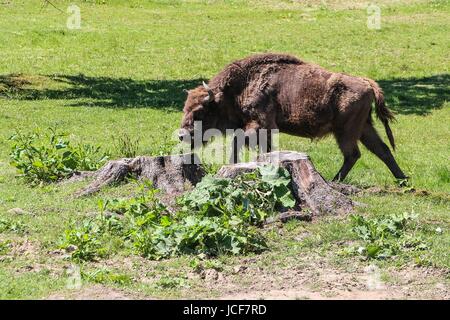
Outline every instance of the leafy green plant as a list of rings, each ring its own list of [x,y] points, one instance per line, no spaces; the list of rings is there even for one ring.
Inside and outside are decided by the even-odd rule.
[[[78,144],[73,147],[67,146],[69,150],[68,151],[73,158],[76,164],[75,171],[94,171],[100,168],[109,158],[109,154],[101,152],[101,147],[88,144]]]
[[[65,230],[65,234],[60,246],[60,248],[64,249],[70,253],[71,259],[78,262],[81,261],[88,261],[93,260],[98,257],[102,257],[106,256],[107,252],[106,248],[102,242],[102,237],[106,230],[104,223],[105,219],[98,218],[85,220],[80,225]]]
[[[72,245],[77,246],[72,254],[72,258],[86,260],[98,256],[97,250],[102,247],[100,240],[105,234],[118,237],[133,248],[139,254],[152,259],[159,259],[184,254],[201,254],[211,256],[223,254],[242,254],[261,251],[267,248],[264,237],[257,227],[263,223],[267,216],[272,215],[277,208],[294,206],[295,202],[288,187],[290,179],[288,173],[283,169],[272,167],[262,167],[252,173],[242,175],[232,179],[223,179],[210,176],[205,177],[192,191],[177,200],[179,210],[172,212],[157,199],[157,192],[150,183],[145,183],[140,186],[136,195],[129,199],[100,200],[99,207],[102,213],[94,220],[90,220],[80,228],[66,230],[65,247]]]
[[[268,215],[272,215],[276,210],[283,207],[290,208],[295,205],[295,201],[288,186],[290,182],[289,173],[283,168],[270,165],[259,168],[253,172],[240,175],[233,179],[227,179],[207,176],[197,185],[193,191],[188,193],[179,200],[179,204],[183,205],[185,211],[193,210],[199,212],[203,215],[209,216],[226,215],[230,216],[234,215],[241,216],[250,224],[259,224],[263,222]]]
[[[160,224],[161,221],[165,220],[169,213],[165,205],[162,204],[157,197],[159,190],[153,188],[151,182],[143,182],[138,187],[137,194],[131,198],[125,199],[100,200],[98,204],[103,216],[109,213],[108,217],[103,219],[106,229],[113,234],[119,235],[128,239],[139,230],[151,225]]]
[[[139,251],[146,256],[157,259],[182,254],[204,254],[208,255],[231,254],[242,254],[261,251],[267,248],[264,238],[255,226],[262,224],[267,216],[273,214],[275,208],[294,206],[295,202],[288,187],[290,180],[286,170],[270,166],[258,168],[255,172],[241,175],[233,179],[225,179],[209,176],[205,177],[193,190],[177,200],[181,208],[174,216],[165,216],[160,225],[153,225],[151,229],[142,230],[134,233],[134,242]]]
[[[411,223],[417,216],[413,214],[405,213],[400,215],[391,215],[382,217],[378,217],[369,219],[359,215],[354,215],[350,216],[353,231],[359,239],[363,240],[363,245],[357,248],[352,248],[351,250],[372,259],[382,259],[395,256],[406,250],[423,250],[428,247],[421,237],[417,236],[411,232]]]
[[[156,286],[160,288],[166,289],[170,289],[184,287],[186,288],[189,287],[187,283],[185,278],[180,277],[168,276],[163,276],[155,282]]]
[[[154,226],[140,231],[133,234],[133,241],[136,248],[142,255],[153,259],[157,259],[175,256],[181,254],[200,254],[215,255],[231,253],[232,254],[241,254],[260,251],[265,249],[266,245],[262,236],[254,227],[250,226],[237,217],[232,218],[222,217],[201,217],[193,215],[178,219],[166,219],[163,224]]]
[[[100,200],[98,206],[101,212],[99,215],[84,220],[80,223],[65,230],[65,234],[60,244],[60,248],[67,250],[71,255],[71,259],[78,262],[94,260],[108,255],[111,244],[114,243],[114,239],[118,240],[123,246],[124,242],[130,242],[130,237],[138,229],[143,228],[150,223],[156,223],[163,213],[167,213],[165,206],[157,200],[156,195],[158,191],[150,186],[152,184],[144,183],[139,186],[137,195],[129,199]]]
[[[10,137],[12,144],[10,155],[11,163],[26,180],[33,184],[54,182],[66,177],[70,176],[77,171],[90,171],[95,170],[102,166],[108,158],[107,154],[101,152],[100,148],[87,144],[71,144],[66,134],[51,128],[44,132],[37,130],[31,133],[24,133],[18,132]]]
[[[0,218],[0,233],[5,232],[12,232],[21,234],[25,232],[26,231],[26,227],[24,223],[20,221],[14,221],[10,219],[4,218]]]

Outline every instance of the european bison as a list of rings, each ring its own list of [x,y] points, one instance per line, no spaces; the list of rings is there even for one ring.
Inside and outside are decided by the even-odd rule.
[[[228,129],[242,129],[246,132],[254,132],[263,129],[276,129],[289,134],[311,138],[320,138],[332,132],[344,156],[344,162],[334,179],[340,181],[344,179],[360,156],[358,145],[358,139],[385,163],[396,178],[401,179],[407,178],[398,165],[388,147],[381,139],[373,126],[371,116],[372,102],[375,102],[375,112],[384,125],[391,147],[395,149],[394,138],[388,123],[395,118],[390,110],[386,107],[382,90],[374,80],[327,71],[319,66],[302,61],[293,56],[282,54],[258,54],[233,62],[206,84],[189,91],[185,104],[179,139],[191,142],[194,134],[194,121],[202,121],[202,131],[212,128],[217,128],[223,133]],[[237,161],[237,146],[235,146],[233,161]]]

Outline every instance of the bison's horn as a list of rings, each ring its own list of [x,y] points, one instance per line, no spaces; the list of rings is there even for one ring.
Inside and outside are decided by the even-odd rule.
[[[208,93],[208,97],[204,100],[208,100],[206,101],[210,102],[214,100],[214,94],[213,92],[207,84],[203,81],[203,85],[205,89],[206,89]]]

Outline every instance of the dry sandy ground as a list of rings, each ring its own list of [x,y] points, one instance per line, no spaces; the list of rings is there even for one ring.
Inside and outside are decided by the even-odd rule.
[[[251,259],[236,267],[230,272],[219,272],[213,269],[209,269],[187,275],[195,283],[192,288],[181,289],[181,298],[188,299],[198,299],[209,298],[237,300],[248,299],[334,299],[343,300],[376,299],[450,299],[450,290],[447,271],[430,268],[409,267],[402,269],[392,269],[381,272],[375,265],[356,267],[352,270],[345,271],[330,267],[326,262],[316,260],[311,263],[270,272],[253,266]],[[71,290],[50,295],[47,299],[154,299],[154,297],[128,292],[115,288],[99,285],[87,285],[78,290]],[[139,282],[152,283],[156,279],[143,277],[135,280]],[[385,280],[387,273],[390,280]]]

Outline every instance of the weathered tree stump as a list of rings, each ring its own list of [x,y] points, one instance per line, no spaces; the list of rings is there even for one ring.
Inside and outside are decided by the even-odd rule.
[[[285,212],[285,220],[293,217],[304,220],[308,220],[309,216],[305,215],[305,209],[309,209],[311,217],[329,214],[345,213],[352,210],[354,203],[345,195],[357,192],[357,189],[351,186],[334,183],[329,183],[316,171],[307,154],[289,151],[278,151],[260,155],[256,162],[241,163],[225,165],[218,171],[217,177],[234,178],[239,174],[251,172],[264,165],[271,164],[284,167],[291,175],[291,188],[297,203],[295,209]],[[153,182],[153,185],[169,194],[180,194],[190,187],[198,183],[206,173],[195,154],[177,155],[153,157],[143,156],[110,161],[102,168],[93,174],[94,178],[93,182],[78,192],[77,196],[89,195],[98,191],[104,186],[121,182],[131,175],[139,179],[147,179]],[[79,175],[80,178],[90,175]]]
[[[248,162],[244,163],[239,163],[227,165],[222,166],[217,173],[216,176],[224,178],[228,178],[232,179],[236,177],[241,174],[248,173],[252,172],[258,168],[258,166],[260,166],[264,163],[258,162]]]
[[[133,176],[139,179],[147,179],[151,181],[155,187],[163,190],[168,193],[180,193],[186,190],[187,187],[197,184],[205,174],[203,167],[199,165],[200,161],[195,154],[181,154],[183,155],[161,156],[154,157],[142,156],[110,161],[103,167],[94,174],[94,181],[85,188],[77,192],[77,196],[85,196],[97,192],[104,186],[121,182],[128,176]]]
[[[254,170],[259,166],[270,163],[277,166],[282,166],[290,173],[292,181],[292,191],[298,205],[302,208],[307,208],[311,210],[313,216],[318,216],[328,214],[333,214],[350,212],[353,208],[353,202],[340,190],[345,190],[349,194],[356,190],[341,184],[327,182],[315,169],[307,154],[290,151],[278,151],[259,155],[257,162],[242,163],[223,166],[219,171],[217,175],[221,177],[232,178],[242,173],[250,172]]]
[[[350,212],[353,208],[353,204],[350,198],[349,198],[342,193],[332,188],[317,171],[307,155],[302,153],[287,151],[279,151],[264,154],[259,157],[259,161],[269,162],[275,165],[279,165],[287,169],[291,176],[292,182],[292,191],[297,200],[306,204],[315,216],[327,214],[345,213]]]

